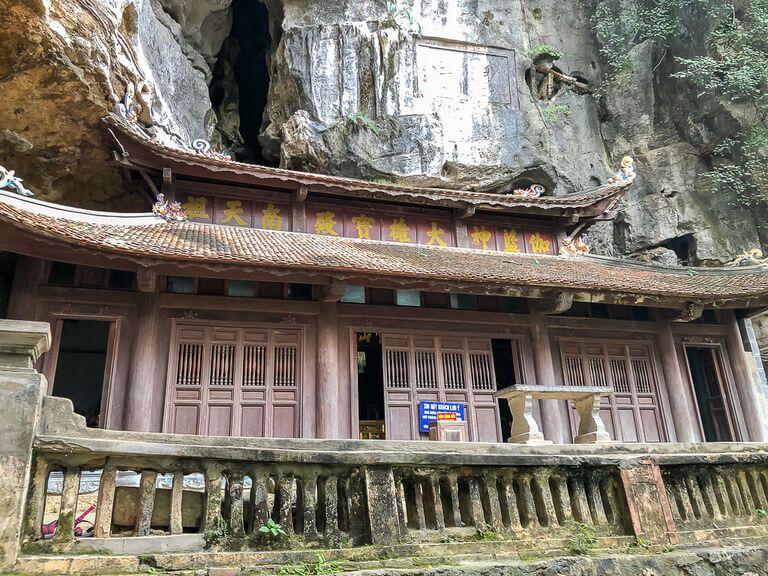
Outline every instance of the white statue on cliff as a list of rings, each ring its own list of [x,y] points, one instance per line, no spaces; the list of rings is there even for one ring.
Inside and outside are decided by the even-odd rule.
[[[629,156],[626,156],[622,158],[620,170],[613,176],[608,179],[607,184],[621,184],[630,183],[634,180],[636,175],[634,167],[634,162],[633,158]]]

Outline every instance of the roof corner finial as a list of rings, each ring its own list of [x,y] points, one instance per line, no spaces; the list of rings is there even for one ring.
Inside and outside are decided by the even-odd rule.
[[[170,201],[166,200],[165,195],[161,193],[157,196],[157,200],[153,206],[153,213],[167,222],[179,223],[188,221],[188,215],[180,203],[176,201]]]
[[[634,159],[630,156],[624,156],[621,161],[621,166],[619,170],[615,175],[610,177],[607,181],[608,184],[628,184],[635,180],[636,174],[634,167]]]
[[[232,157],[229,153],[218,151],[212,148],[212,145],[206,140],[201,138],[193,141],[192,148],[199,154],[213,159],[227,161],[231,161]]]
[[[590,253],[591,249],[589,245],[580,237],[567,237],[562,240],[559,252],[559,256],[570,257],[577,257],[577,256]]]
[[[519,188],[512,191],[511,195],[513,198],[526,199],[538,199],[543,195],[545,191],[545,187],[540,184],[535,183],[525,188]]]
[[[22,184],[23,180],[15,175],[15,171],[11,170],[7,170],[2,166],[0,166],[0,190],[7,189],[27,197],[35,196],[35,195]]]

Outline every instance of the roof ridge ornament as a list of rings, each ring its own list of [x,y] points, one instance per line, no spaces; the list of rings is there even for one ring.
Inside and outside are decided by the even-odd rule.
[[[561,241],[561,245],[559,251],[559,256],[570,257],[575,257],[582,255],[589,254],[591,250],[590,246],[580,237],[566,237]]]
[[[164,194],[160,193],[157,197],[157,200],[153,206],[152,213],[168,222],[173,223],[188,222],[188,215],[182,206],[180,202],[167,200]]]
[[[525,188],[520,188],[516,189],[511,192],[511,196],[515,198],[526,199],[537,199],[541,197],[545,192],[545,188],[542,184],[535,183]]]
[[[192,148],[199,154],[213,159],[227,161],[233,160],[231,154],[213,149],[213,148],[209,141],[200,138],[192,141]]]
[[[755,248],[737,256],[725,265],[729,267],[738,267],[759,265],[768,263],[768,257],[764,257],[762,250],[758,248]]]
[[[15,192],[23,196],[30,197],[35,195],[22,184],[23,180],[15,175],[15,171],[6,169],[2,166],[0,166],[0,190],[5,189]]]
[[[621,166],[615,175],[610,177],[607,181],[608,184],[627,184],[633,182],[636,176],[636,173],[634,167],[634,159],[630,156],[624,156],[621,161]]]

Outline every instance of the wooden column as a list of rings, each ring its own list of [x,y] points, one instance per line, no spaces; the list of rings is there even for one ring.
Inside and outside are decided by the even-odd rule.
[[[663,371],[676,434],[678,442],[694,442],[698,440],[694,427],[694,421],[691,414],[695,400],[690,397],[687,386],[684,382],[680,368],[680,364],[673,335],[670,321],[665,319],[658,319],[656,324],[657,328],[657,336]]]
[[[133,431],[151,431],[151,415],[153,399],[153,393],[156,383],[157,341],[159,314],[156,293],[144,293],[139,296],[139,303],[134,328],[134,336],[129,373],[129,381],[124,421],[125,429]]]
[[[743,414],[748,436],[744,440],[756,442],[764,442],[768,439],[766,435],[764,418],[761,414],[760,409],[761,403],[754,386],[749,368],[746,363],[744,347],[737,318],[732,310],[724,310],[719,313],[721,318],[727,325],[726,345],[735,381],[735,385]]]
[[[339,403],[339,393],[338,386],[339,376],[338,353],[338,318],[335,302],[318,302],[320,313],[317,320],[317,368],[316,372],[317,384],[317,438],[334,438],[338,437]]]
[[[545,318],[541,315],[534,314],[530,316],[531,320],[531,342],[533,350],[533,356],[536,379],[536,384],[544,386],[551,386],[556,384],[554,367],[548,329]],[[558,444],[563,443],[561,411],[557,400],[539,400],[542,431],[546,439]]]

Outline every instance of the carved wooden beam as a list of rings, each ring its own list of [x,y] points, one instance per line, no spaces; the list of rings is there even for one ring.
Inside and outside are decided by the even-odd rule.
[[[704,308],[704,304],[693,302],[687,302],[684,307],[677,316],[672,319],[673,322],[679,322],[683,323],[690,322],[697,320],[702,316]]]
[[[140,292],[147,293],[153,293],[157,291],[157,284],[158,274],[153,270],[142,268],[137,269],[137,286]]]
[[[323,292],[321,298],[322,302],[338,302],[342,298],[346,291],[347,284],[333,279],[331,282],[323,287]]]
[[[572,306],[574,298],[573,292],[563,291],[558,293],[552,298],[531,300],[529,303],[529,310],[531,313],[546,314],[560,314],[569,310]]]
[[[163,183],[165,184],[169,184],[169,185],[173,183],[173,173],[171,168],[169,167],[164,167],[163,170]]]
[[[147,170],[139,169],[138,171],[142,177],[149,187],[156,199],[160,193],[156,186],[154,182],[146,171]]]
[[[308,193],[308,185],[302,185],[294,192],[294,199],[298,202],[303,202],[307,199]]]

